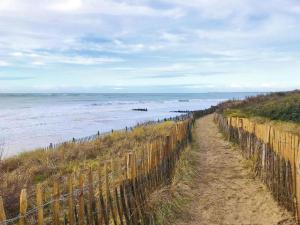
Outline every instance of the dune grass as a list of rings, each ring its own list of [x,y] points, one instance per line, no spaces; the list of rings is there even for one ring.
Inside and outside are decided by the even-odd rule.
[[[106,136],[100,137],[95,140],[83,143],[67,143],[55,149],[46,150],[38,149],[33,151],[20,154],[16,156],[5,159],[0,162],[0,194],[4,199],[8,218],[16,215],[19,202],[19,195],[22,188],[27,188],[29,199],[34,192],[35,184],[42,183],[45,187],[52,183],[54,179],[59,180],[65,179],[67,175],[82,169],[97,167],[100,162],[104,162],[113,159],[124,159],[125,154],[134,151],[144,149],[148,146],[146,144],[160,137],[164,137],[169,134],[171,129],[174,128],[176,123],[172,121],[168,121],[162,123],[146,125],[135,128],[131,131],[124,131],[114,132]]]
[[[240,117],[249,118],[253,121],[257,123],[267,123],[276,128],[282,131],[289,132],[295,134],[300,135],[300,91],[292,91],[288,92],[280,92],[257,96],[248,98],[243,101],[235,101],[233,100],[222,103],[219,106],[219,112],[224,114],[224,116],[229,117]]]
[[[271,120],[285,121],[288,122],[300,123],[300,91],[292,91],[290,92],[283,92],[273,93],[265,95],[261,95],[254,97],[247,98],[245,101],[240,101],[233,104],[229,102],[227,103],[228,107],[225,107],[224,112],[226,116],[251,117],[259,117]]]
[[[160,225],[172,225],[176,223],[176,221],[181,221],[188,222],[191,217],[188,205],[195,199],[196,193],[194,193],[195,187],[197,183],[198,171],[198,164],[200,163],[197,156],[198,152],[198,145],[194,139],[191,144],[183,151],[179,160],[177,163],[172,182],[169,186],[166,186],[152,194],[150,204],[149,202],[151,212],[154,212],[155,216],[155,224]],[[195,128],[193,131],[193,137],[195,137]]]

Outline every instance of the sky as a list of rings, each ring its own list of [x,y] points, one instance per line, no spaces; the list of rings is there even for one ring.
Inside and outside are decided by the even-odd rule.
[[[152,1],[140,0],[0,0],[0,92],[201,92],[244,91],[272,91],[296,89],[300,87],[300,0],[157,0]]]

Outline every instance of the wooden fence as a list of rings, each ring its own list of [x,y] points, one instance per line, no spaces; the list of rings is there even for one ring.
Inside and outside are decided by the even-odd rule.
[[[214,118],[219,127],[227,137],[231,141],[238,143],[243,151],[243,154],[246,158],[251,159],[255,162],[255,172],[267,186],[272,193],[274,197],[280,204],[293,213],[299,224],[300,216],[300,144],[298,135],[283,131],[269,124],[257,123],[248,118],[228,117],[224,117],[220,114],[215,114]]]
[[[215,106],[211,107],[211,108],[204,110],[195,111],[184,114],[178,116],[166,118],[160,120],[154,121],[148,121],[140,123],[137,123],[135,126],[129,127],[126,126],[124,129],[119,129],[116,131],[129,131],[134,129],[135,128],[147,125],[155,124],[168,121],[178,121],[187,119],[192,115],[194,115],[198,113],[200,114],[205,113],[206,115],[208,110],[212,111],[212,109],[215,110]],[[59,147],[69,143],[83,143],[88,142],[107,135],[114,131],[115,130],[110,130],[112,131],[102,132],[99,131],[95,134],[79,138],[74,138],[74,136],[71,140],[65,141],[58,143],[51,143],[47,146],[40,149],[46,150],[59,148]]]
[[[0,195],[0,225],[8,225],[12,224],[27,225],[32,224],[45,225],[49,224],[90,225],[150,225],[154,224],[154,219],[153,215],[147,208],[147,204],[150,194],[163,185],[170,183],[173,176],[176,163],[178,160],[181,152],[186,146],[191,137],[191,130],[194,123],[195,119],[211,113],[215,111],[216,107],[212,107],[208,109],[196,111],[182,116],[166,119],[163,121],[173,120],[175,124],[169,131],[167,136],[158,138],[150,143],[147,143],[139,149],[121,156],[117,156],[108,161],[104,161],[99,162],[98,166],[87,168],[73,173],[68,176],[53,181],[51,187],[37,184],[35,189],[34,196],[28,196],[27,189],[22,189],[20,194],[19,209],[19,215],[11,219],[6,218],[5,206],[2,198]],[[86,139],[88,140],[95,138],[94,136]]]
[[[27,196],[27,190],[23,189],[20,194],[20,200],[19,215],[11,219],[6,219],[5,207],[0,195],[0,225],[18,224],[22,225],[29,224],[37,224],[41,225],[52,224],[56,225],[61,224],[79,225],[90,224],[96,225],[109,224],[119,225],[144,224],[153,224],[153,218],[151,213],[147,212],[147,203],[150,193],[162,185],[170,182],[174,171],[175,164],[179,157],[180,153],[186,145],[190,136],[193,118],[189,117],[182,121],[177,121],[175,126],[169,130],[169,135],[158,139],[150,143],[145,143],[146,147],[128,153],[120,158],[114,158],[105,162],[99,162],[98,166],[75,172],[68,177],[63,177],[58,180],[54,180],[52,187],[45,187],[39,183],[36,187],[34,199]]]

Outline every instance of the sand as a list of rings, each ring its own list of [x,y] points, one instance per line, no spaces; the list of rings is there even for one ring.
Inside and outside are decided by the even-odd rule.
[[[272,224],[295,224],[290,213],[279,206],[265,186],[258,178],[254,178],[248,162],[243,158],[239,149],[224,139],[218,131],[217,125],[213,122],[212,114],[196,121],[197,140],[199,147],[198,162],[199,160],[199,171],[198,184],[195,191],[197,195],[194,202],[189,207],[192,217],[189,223],[185,222],[178,222],[178,224],[189,224],[193,225],[212,224],[261,224],[265,225]]]

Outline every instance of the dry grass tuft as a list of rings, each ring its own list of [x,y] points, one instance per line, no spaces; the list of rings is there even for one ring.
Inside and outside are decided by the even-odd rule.
[[[100,162],[104,162],[112,158],[117,159],[124,159],[125,154],[129,152],[145,149],[146,144],[160,137],[164,137],[169,134],[170,130],[175,127],[175,122],[171,121],[167,121],[159,124],[152,124],[138,127],[129,132],[122,131],[118,132],[114,132],[108,135],[99,138],[95,140],[83,143],[67,143],[55,149],[46,150],[40,149],[33,151],[24,153],[2,160],[0,164],[0,196],[3,197],[7,212],[7,217],[15,216],[17,212],[20,192],[22,188],[27,188],[29,196],[33,195],[36,183],[41,183],[45,186],[51,186],[54,179],[61,180],[67,177],[67,175],[79,170],[98,166]]]
[[[162,188],[151,195],[149,206],[151,212],[155,212],[155,224],[160,225],[169,225],[174,224],[176,220],[187,221],[192,217],[187,207],[188,204],[193,201],[197,193],[195,193],[194,188],[198,179],[198,168],[197,164],[199,163],[197,155],[198,154],[197,150],[198,146],[194,140],[182,153],[180,159],[177,163],[176,168],[173,179],[171,184]]]

